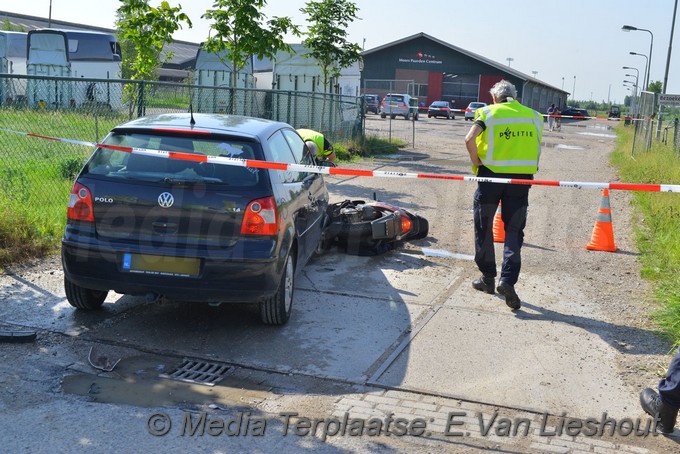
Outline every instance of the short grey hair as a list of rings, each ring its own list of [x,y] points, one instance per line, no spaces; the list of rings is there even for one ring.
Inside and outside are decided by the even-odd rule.
[[[490,90],[490,94],[501,102],[509,98],[517,99],[517,92],[516,88],[513,84],[506,80],[501,80],[493,86]]]

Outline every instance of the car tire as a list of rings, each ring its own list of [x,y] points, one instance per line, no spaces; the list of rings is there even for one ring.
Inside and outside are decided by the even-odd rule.
[[[433,115],[428,115],[428,118],[431,118],[432,116]]]
[[[396,117],[396,115],[390,115],[391,120],[392,119],[395,119]]]
[[[64,287],[67,299],[70,305],[78,309],[87,310],[96,310],[100,308],[108,295],[108,291],[102,291],[85,288],[77,285],[70,281],[68,278],[64,277]]]
[[[294,287],[295,265],[292,255],[293,251],[292,249],[285,261],[284,269],[279,286],[275,295],[260,302],[259,305],[261,320],[264,324],[282,326],[289,320],[292,308]]]
[[[386,119],[386,114],[382,113],[381,112],[380,117],[384,119],[385,117]]]

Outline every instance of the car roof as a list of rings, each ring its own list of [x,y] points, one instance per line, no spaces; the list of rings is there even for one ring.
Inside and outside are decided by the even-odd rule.
[[[206,130],[215,133],[235,135],[265,140],[275,131],[284,127],[293,128],[286,123],[279,122],[258,118],[234,115],[197,113],[193,115],[195,123],[192,127],[191,122],[192,113],[169,113],[142,117],[122,124],[114,128],[114,132],[133,129],[142,129],[165,128],[188,131],[195,130]]]

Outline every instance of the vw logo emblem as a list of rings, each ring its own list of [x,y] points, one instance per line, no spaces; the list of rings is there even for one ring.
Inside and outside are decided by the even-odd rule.
[[[160,207],[166,208],[170,208],[174,203],[174,198],[172,194],[168,192],[164,192],[159,195],[158,199],[158,203]]]

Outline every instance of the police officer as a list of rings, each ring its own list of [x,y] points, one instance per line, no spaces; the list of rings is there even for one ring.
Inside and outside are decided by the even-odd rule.
[[[324,136],[322,133],[309,129],[298,129],[297,132],[305,142],[310,142],[316,145],[316,159],[320,161],[326,161],[335,162],[336,156],[333,148],[329,141]]]
[[[640,394],[640,402],[644,411],[654,417],[658,417],[658,422],[656,426],[657,431],[663,433],[673,433],[680,405],[680,347],[678,351],[672,359],[665,376],[658,384],[658,393],[650,388],[645,388]]]
[[[515,86],[508,81],[502,80],[494,85],[490,91],[494,104],[478,109],[475,113],[474,123],[464,140],[473,165],[473,172],[479,177],[532,179],[538,168],[543,128],[543,119],[541,114],[519,103]],[[473,288],[493,295],[497,273],[493,240],[493,220],[500,201],[505,232],[504,251],[499,283],[496,289],[505,299],[507,305],[513,310],[521,308],[521,301],[514,288],[519,276],[521,265],[520,251],[522,247],[527,214],[529,185],[479,182],[474,197],[475,262],[482,273],[481,277],[472,282]]]

